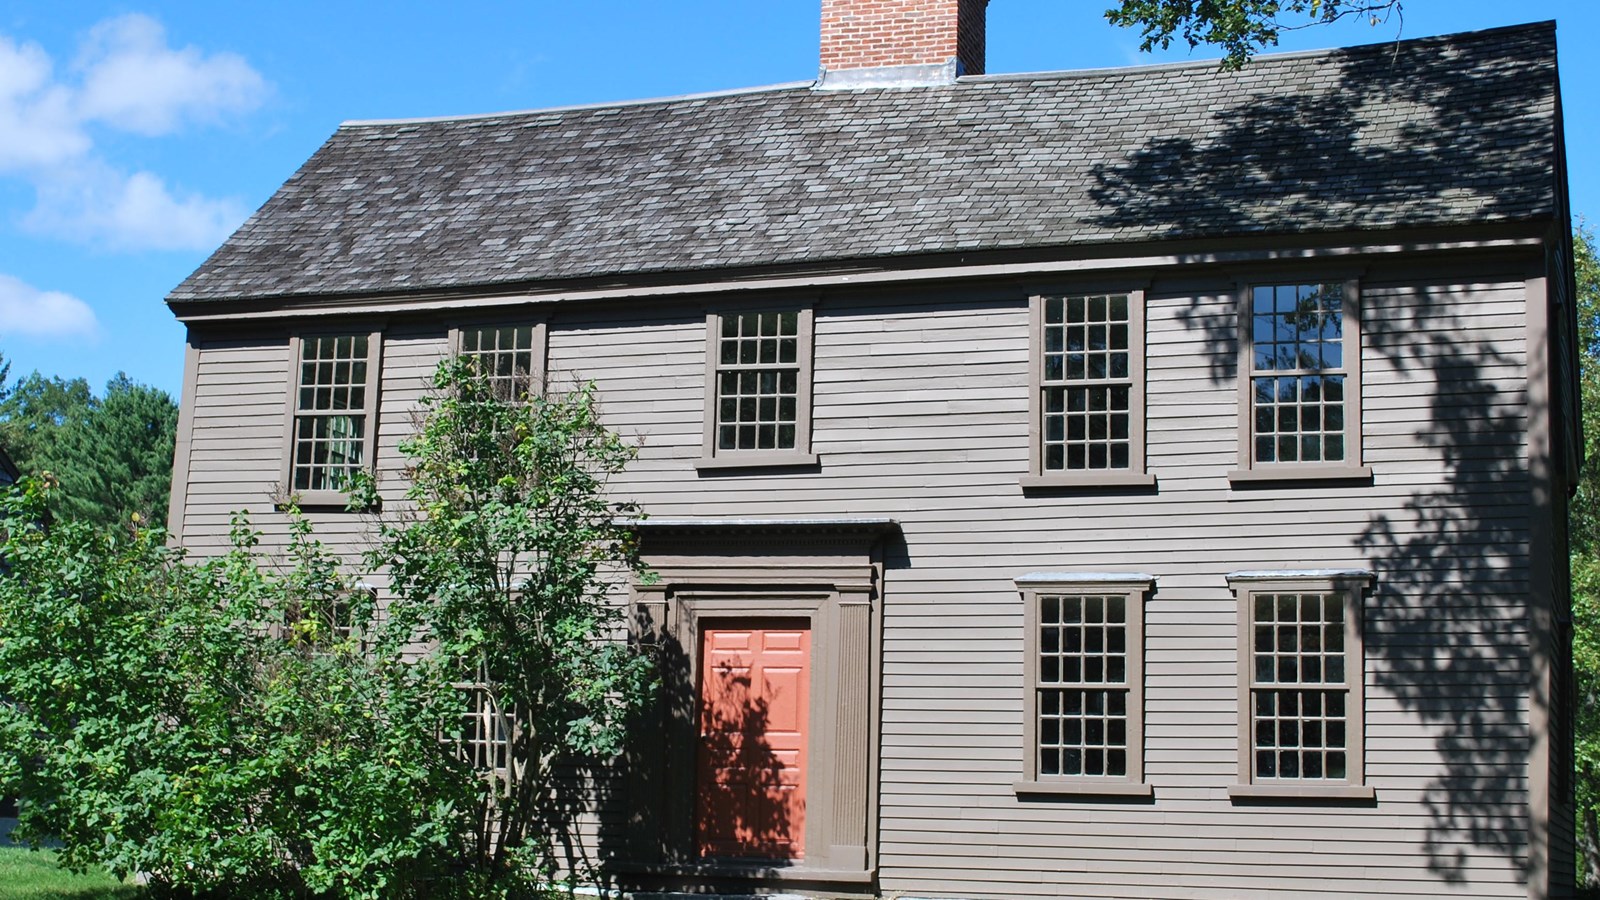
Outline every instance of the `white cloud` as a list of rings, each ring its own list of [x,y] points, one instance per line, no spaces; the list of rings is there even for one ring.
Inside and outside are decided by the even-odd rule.
[[[0,34],[0,172],[32,169],[60,164],[79,157],[89,150],[91,142],[73,111],[73,94],[69,89],[51,83],[52,64],[47,54],[35,44],[16,44]]]
[[[158,21],[144,15],[130,14],[100,22],[90,31],[74,67],[84,75],[77,97],[77,112],[85,121],[100,121],[112,127],[152,136],[173,132],[185,118],[210,122],[225,114],[254,109],[267,95],[267,83],[241,56],[224,52],[207,56],[193,46],[177,49],[168,48],[164,29]]]
[[[124,173],[91,165],[37,184],[38,202],[23,223],[32,230],[75,241],[102,243],[119,250],[204,250],[214,248],[246,218],[247,212],[236,200],[208,198],[197,194],[175,194],[160,177],[148,172]]]
[[[0,36],[0,175],[24,176],[36,189],[37,204],[24,220],[28,228],[72,240],[123,249],[207,249],[214,246],[246,217],[241,203],[171,189],[158,174],[121,170],[94,151],[93,129],[99,127],[153,136],[173,133],[187,123],[209,122],[258,107],[270,90],[265,80],[243,58],[231,53],[206,54],[192,46],[173,50],[160,23],[146,15],[130,14],[102,21],[87,33],[67,79],[56,75],[51,57],[39,46]]]
[[[86,303],[66,293],[39,290],[11,276],[0,274],[0,334],[58,338],[77,337],[93,338],[98,335],[99,325],[93,312]]]

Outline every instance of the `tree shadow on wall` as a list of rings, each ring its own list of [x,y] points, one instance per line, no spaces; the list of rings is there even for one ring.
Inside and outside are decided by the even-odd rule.
[[[612,826],[601,829],[600,858],[623,870],[646,863],[643,884],[699,892],[725,884],[715,875],[674,875],[672,869],[714,863],[727,873],[758,877],[794,865],[783,838],[803,830],[803,813],[776,799],[787,762],[766,738],[774,716],[769,699],[752,695],[749,672],[714,671],[707,676],[723,679],[721,694],[730,702],[704,704],[694,659],[675,635],[657,633],[641,614],[635,622],[635,634],[652,636],[662,686],[658,700],[640,713],[626,764],[627,778],[617,783],[625,800],[609,810]]]
[[[695,853],[702,858],[756,861],[773,866],[791,865],[795,852],[793,829],[801,825],[798,772],[765,737],[772,727],[772,704],[766,697],[756,696],[748,670],[736,670],[724,664],[706,672],[705,678],[718,680],[717,701],[703,700],[699,705],[695,776]]]
[[[1354,542],[1377,576],[1366,603],[1365,632],[1368,678],[1379,688],[1369,700],[1393,697],[1410,720],[1426,724],[1439,764],[1423,790],[1427,821],[1423,845],[1430,869],[1449,884],[1469,880],[1473,857],[1497,856],[1528,869],[1528,722],[1549,699],[1530,695],[1529,540],[1533,506],[1526,445],[1527,397],[1498,379],[1525,377],[1520,352],[1468,329],[1467,312],[1440,286],[1386,288],[1372,281],[1362,321],[1367,358],[1382,357],[1407,385],[1426,386],[1426,415],[1413,425],[1380,426],[1367,405],[1366,444],[1381,434],[1413,441],[1424,453],[1374,452],[1379,487],[1327,489],[1381,493],[1385,484],[1410,482],[1404,501],[1372,515]],[[1564,212],[1553,186],[1552,136],[1531,131],[1554,98],[1554,66],[1504,59],[1504,45],[1444,51],[1440,42],[1380,48],[1336,56],[1337,78],[1298,93],[1243,96],[1225,108],[1174,113],[1205,118],[1204,139],[1152,139],[1094,170],[1097,223],[1172,238],[1213,234],[1300,233],[1391,226],[1398,212],[1408,223],[1525,218]],[[1235,386],[1240,321],[1232,303],[1200,298],[1179,313],[1180,324],[1207,340],[1213,384]],[[1405,753],[1375,745],[1369,726],[1369,767],[1400,764]],[[1509,185],[1480,177],[1494,171],[1544,173]],[[1540,53],[1525,46],[1511,56],[1539,60]],[[1542,45],[1542,37],[1504,37]],[[1522,263],[1507,263],[1520,280]]]

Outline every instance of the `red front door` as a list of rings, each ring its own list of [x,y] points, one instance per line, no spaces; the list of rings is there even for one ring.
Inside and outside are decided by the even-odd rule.
[[[711,626],[703,630],[700,650],[699,737],[697,748],[697,793],[696,832],[698,853],[704,857],[747,857],[794,860],[803,857],[810,648],[808,623],[766,621]]]

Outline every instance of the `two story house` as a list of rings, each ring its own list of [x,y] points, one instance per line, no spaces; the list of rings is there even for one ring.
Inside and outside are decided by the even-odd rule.
[[[167,302],[189,332],[170,529],[193,554],[219,552],[238,508],[280,542],[286,530],[274,498],[298,494],[326,541],[357,551],[366,525],[340,505],[350,471],[373,467],[388,498],[402,494],[401,441],[438,360],[476,354],[496,373],[595,383],[608,426],[641,442],[641,458],[613,487],[644,506],[643,553],[662,577],[615,599],[672,661],[647,752],[598,781],[581,840],[623,887],[930,897],[1566,896],[1572,887],[1571,691],[1564,507],[1579,457],[1571,251],[1553,22],[1257,60],[1235,73],[1209,62],[1091,71],[984,74],[983,0],[823,0],[822,75],[813,82],[678,98],[453,118],[345,123]]]

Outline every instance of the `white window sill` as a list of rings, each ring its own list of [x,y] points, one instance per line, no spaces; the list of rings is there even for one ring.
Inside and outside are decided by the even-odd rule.
[[[1228,792],[1230,799],[1237,801],[1259,800],[1264,801],[1369,801],[1375,799],[1375,790],[1369,785],[1335,783],[1331,784],[1320,784],[1309,782],[1300,784],[1282,783],[1265,784],[1261,783],[1231,785]]]
[[[1335,464],[1286,464],[1264,464],[1255,468],[1231,470],[1228,474],[1229,481],[1235,485],[1280,482],[1328,481],[1371,481],[1373,474],[1372,467]]]
[[[1153,796],[1153,789],[1148,783],[1086,778],[1020,781],[1013,784],[1013,791],[1020,796],[1041,795],[1065,797],[1078,796],[1096,796],[1146,798]]]
[[[695,468],[700,471],[747,468],[752,469],[765,468],[815,466],[820,462],[817,454],[797,451],[782,450],[758,451],[729,452],[699,459],[695,464]]]
[[[1047,489],[1079,489],[1088,490],[1126,488],[1149,488],[1157,485],[1154,474],[1126,471],[1096,470],[1091,472],[1073,473],[1030,474],[1021,476],[1018,481],[1024,490]]]

